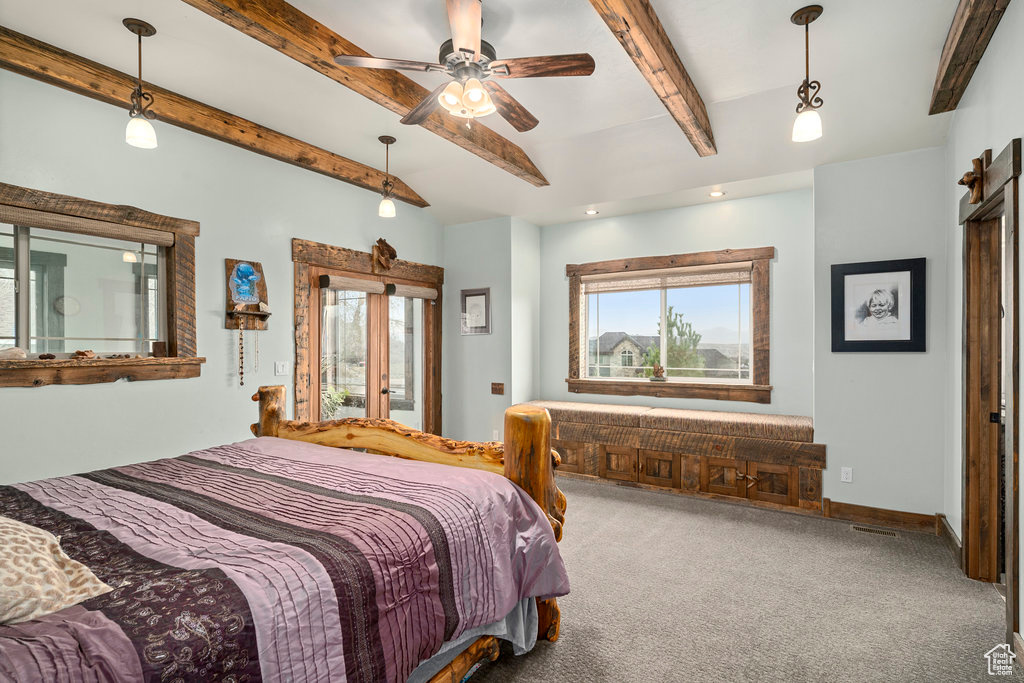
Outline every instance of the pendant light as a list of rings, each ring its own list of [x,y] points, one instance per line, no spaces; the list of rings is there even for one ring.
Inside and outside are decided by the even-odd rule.
[[[158,147],[156,133],[150,121],[156,117],[155,113],[149,110],[153,102],[153,96],[143,90],[142,81],[142,38],[153,36],[157,32],[152,25],[142,20],[131,18],[125,18],[122,22],[127,29],[138,36],[138,67],[139,73],[136,87],[131,94],[131,107],[129,113],[130,119],[125,130],[125,139],[128,144],[142,149],[152,149]]]
[[[385,179],[382,186],[382,197],[378,209],[378,216],[384,218],[393,218],[397,215],[395,205],[391,197],[394,185],[389,176],[389,146],[397,141],[393,136],[379,136],[378,140],[386,146],[386,164]]]
[[[791,17],[792,23],[805,27],[805,78],[798,89],[798,95],[800,102],[796,108],[797,116],[793,126],[792,137],[793,142],[806,142],[818,139],[822,136],[822,122],[818,110],[824,102],[817,95],[820,89],[820,82],[816,80],[811,81],[809,77],[809,24],[817,19],[824,9],[819,5],[810,5],[797,10]]]

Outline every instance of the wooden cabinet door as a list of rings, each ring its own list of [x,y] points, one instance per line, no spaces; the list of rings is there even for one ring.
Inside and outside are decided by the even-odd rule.
[[[639,454],[639,467],[638,478],[640,482],[659,486],[680,488],[680,454],[640,449]]]
[[[583,450],[584,444],[580,442],[570,441],[565,441],[552,439],[551,444],[552,448],[558,452],[561,459],[561,463],[557,470],[559,472],[566,472],[581,473],[583,462]]]
[[[746,497],[746,462],[729,458],[719,458],[706,456],[701,458],[701,491],[737,497]]]
[[[600,476],[604,478],[636,482],[638,478],[638,452],[636,448],[605,445],[599,445],[599,460]]]
[[[797,467],[750,462],[747,465],[747,480],[748,484],[747,495],[751,500],[758,500],[793,506],[798,505],[799,480]]]

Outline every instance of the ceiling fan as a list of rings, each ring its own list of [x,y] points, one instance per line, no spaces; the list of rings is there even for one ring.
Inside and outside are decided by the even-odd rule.
[[[442,107],[454,116],[471,119],[497,112],[521,133],[530,130],[540,122],[499,84],[491,79],[568,76],[590,76],[595,68],[593,57],[585,53],[497,60],[494,47],[481,39],[482,17],[482,0],[446,0],[452,38],[441,45],[438,63],[346,55],[335,56],[335,62],[340,66],[445,73],[453,80],[438,87],[400,120],[403,124],[416,125],[425,121],[436,108]]]

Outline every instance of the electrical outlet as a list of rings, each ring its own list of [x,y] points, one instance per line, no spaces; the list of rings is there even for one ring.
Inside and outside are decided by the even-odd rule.
[[[841,467],[841,482],[852,483],[853,479],[853,471],[852,467]]]
[[[274,372],[275,376],[285,376],[289,374],[289,363],[286,361],[275,361],[274,366]]]
[[[500,440],[499,431],[500,430],[494,429],[492,433],[492,438],[495,442],[496,441]]]

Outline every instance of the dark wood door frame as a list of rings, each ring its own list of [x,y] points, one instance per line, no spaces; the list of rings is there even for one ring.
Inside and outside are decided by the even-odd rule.
[[[982,463],[978,462],[979,450],[970,441],[969,424],[981,424],[982,415],[971,415],[980,408],[968,401],[968,377],[972,352],[967,335],[971,315],[978,315],[978,310],[968,310],[970,289],[969,250],[985,233],[1002,232],[1005,236],[1005,247],[1002,251],[1003,291],[1005,326],[1001,342],[1007,362],[1001,364],[1001,382],[1005,389],[1004,470],[1005,506],[1002,513],[1005,527],[1004,566],[1006,593],[1006,642],[1013,643],[1014,633],[1019,632],[1019,418],[1019,351],[1018,280],[1019,178],[1021,174],[1021,141],[1015,138],[994,160],[989,149],[973,162],[973,170],[963,179],[970,189],[960,202],[959,221],[965,229],[964,312],[964,425],[962,499],[964,568],[970,577],[973,569],[993,565],[998,548],[974,542],[982,533],[997,534],[998,509],[991,507],[981,513],[970,495]],[[998,567],[995,576],[971,576],[992,581],[999,581]],[[975,557],[970,554],[982,549],[986,557]],[[984,273],[975,273],[976,286]],[[990,447],[986,456],[993,458]],[[991,496],[991,490],[980,494]]]
[[[424,302],[423,325],[423,431],[435,434],[441,433],[441,349],[443,268],[395,259],[386,273],[375,272],[372,254],[293,238],[292,248],[295,271],[294,315],[295,319],[295,420],[319,420],[319,356],[321,291],[319,284],[320,275],[340,275],[378,281],[389,284],[434,288],[437,292],[437,299]],[[368,301],[368,321],[371,314],[380,326],[367,342],[378,346],[370,355],[367,372],[380,374],[382,367],[388,367],[388,308],[386,295],[372,295]],[[367,396],[369,417],[380,417],[388,413],[390,395],[383,395],[372,401]]]

